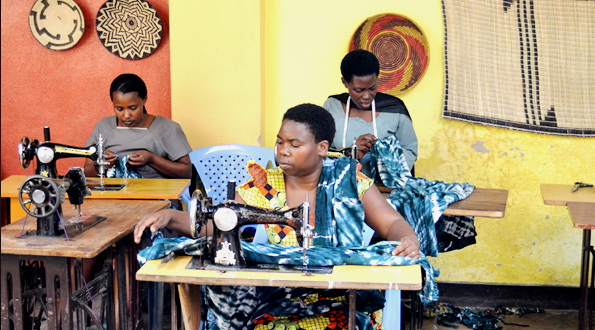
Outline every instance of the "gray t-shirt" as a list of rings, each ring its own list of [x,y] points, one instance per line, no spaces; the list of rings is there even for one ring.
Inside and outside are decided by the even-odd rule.
[[[392,113],[380,112],[376,119],[378,135],[377,138],[381,139],[391,135],[396,135],[404,151],[405,158],[410,170],[412,168],[417,158],[418,150],[418,141],[411,120],[407,115],[399,113]],[[367,122],[361,118],[357,117],[350,117],[348,121],[348,125],[345,142],[346,146],[342,146],[343,140],[345,113],[342,103],[338,99],[330,97],[326,101],[323,106],[332,116],[335,122],[336,132],[331,147],[339,149],[353,145],[353,141],[363,134],[374,134],[373,123]],[[368,176],[371,177],[370,160],[369,152],[359,161],[362,165],[362,172]]]
[[[122,158],[130,154],[139,150],[146,150],[152,153],[169,160],[175,161],[188,154],[192,150],[184,133],[180,125],[170,119],[160,116],[155,117],[149,128],[133,128],[117,127],[117,116],[113,116],[102,119],[98,122],[86,144],[87,146],[98,143],[100,133],[104,143],[104,150],[110,150],[115,154]],[[143,178],[167,178],[147,164],[138,168]]]

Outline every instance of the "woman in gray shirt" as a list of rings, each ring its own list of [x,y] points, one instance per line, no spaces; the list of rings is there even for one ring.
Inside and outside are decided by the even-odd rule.
[[[97,144],[100,134],[103,139],[106,159],[113,166],[118,156],[122,159],[129,155],[127,166],[134,168],[145,178],[191,178],[191,162],[188,154],[192,150],[180,125],[167,118],[148,114],[145,108],[145,104],[147,100],[147,88],[141,78],[133,74],[122,74],[113,81],[110,88],[110,97],[113,103],[115,115],[101,120],[97,123],[86,145]],[[98,176],[92,160],[87,159],[85,165],[85,176]]]
[[[355,140],[358,151],[358,158],[362,166],[362,172],[371,177],[370,160],[368,152],[372,147],[376,139],[381,139],[395,134],[403,149],[408,166],[411,170],[417,158],[418,141],[412,123],[411,118],[405,105],[401,100],[393,96],[378,92],[379,63],[375,55],[365,50],[354,50],[346,55],[341,63],[342,82],[349,92],[330,96],[324,104],[324,108],[334,117],[337,133],[330,147],[338,149],[350,146]]]

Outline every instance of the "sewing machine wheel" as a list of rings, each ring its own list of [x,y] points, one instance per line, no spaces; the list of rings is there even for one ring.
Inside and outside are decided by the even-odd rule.
[[[58,185],[51,179],[40,175],[33,175],[25,180],[19,189],[19,201],[24,210],[30,215],[37,218],[46,217],[54,213],[59,205],[63,202],[64,197],[60,192]]]
[[[208,217],[209,213],[212,213],[212,202],[209,198],[205,198],[198,188],[192,195],[189,207],[190,219],[191,223],[195,223],[198,224],[198,227],[201,228],[206,225],[208,221]],[[197,237],[200,233],[196,233]]]
[[[198,207],[199,199],[202,199],[202,194],[197,189],[192,195],[188,210],[189,208],[190,223],[196,223],[197,216],[196,213]]]
[[[31,151],[31,145],[29,139],[25,136],[24,136],[18,146],[19,157],[20,159],[21,164],[24,169],[28,168],[31,159],[32,158],[28,156]]]

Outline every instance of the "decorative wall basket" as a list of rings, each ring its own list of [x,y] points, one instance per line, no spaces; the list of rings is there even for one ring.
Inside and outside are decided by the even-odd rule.
[[[371,52],[376,55],[380,63],[379,91],[394,95],[400,94],[414,87],[421,79],[426,71],[429,63],[429,44],[425,35],[418,25],[405,16],[394,14],[380,14],[366,19],[356,30],[352,38],[349,50],[363,49]]]
[[[158,47],[162,38],[163,32],[162,22],[158,13],[154,7],[147,1],[143,0],[107,0],[98,11],[96,22],[96,27],[98,36],[102,43],[111,53],[125,59],[134,60],[142,59],[152,54]]]
[[[37,41],[43,46],[52,50],[66,50],[75,46],[84,34],[85,28],[85,22],[83,13],[77,3],[73,0],[37,0],[32,7],[29,16],[29,24],[31,32]]]

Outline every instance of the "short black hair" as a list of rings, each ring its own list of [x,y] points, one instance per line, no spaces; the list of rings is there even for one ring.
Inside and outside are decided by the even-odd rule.
[[[316,143],[327,140],[331,144],[334,138],[336,130],[334,120],[331,114],[326,110],[324,108],[314,104],[304,103],[291,108],[284,113],[283,120],[291,120],[306,125],[313,135],[314,135]]]
[[[113,102],[113,93],[118,92],[124,94],[132,92],[137,92],[139,97],[144,100],[147,96],[147,89],[145,84],[143,80],[138,76],[134,74],[126,73],[128,74],[122,74],[116,78],[115,78],[110,87],[110,98]],[[146,109],[142,111],[146,113]]]
[[[352,81],[354,76],[362,77],[374,74],[378,76],[380,72],[379,62],[374,54],[366,50],[358,49],[350,52],[345,56],[341,62],[341,73],[344,79],[349,83]]]

